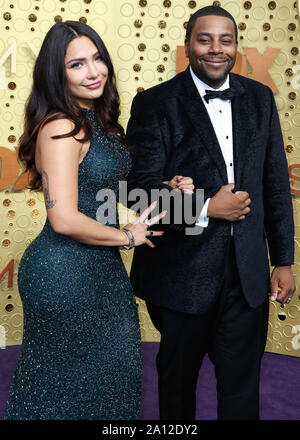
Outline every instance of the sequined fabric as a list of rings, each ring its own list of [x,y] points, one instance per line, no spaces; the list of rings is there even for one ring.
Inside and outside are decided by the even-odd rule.
[[[25,252],[19,266],[18,283],[24,311],[24,330],[22,350],[11,388],[4,419],[23,420],[51,419],[64,420],[116,420],[137,419],[139,415],[141,376],[141,358],[140,333],[136,302],[117,247],[93,246],[83,244],[55,232],[47,220],[41,233]],[[94,112],[89,110],[86,114],[95,131],[87,154],[79,166],[79,198],[78,203],[79,211],[94,218],[101,202],[96,200],[96,195],[100,188],[108,188],[118,193],[118,181],[126,178],[131,165],[128,152],[121,144],[110,139],[101,131]],[[118,218],[113,226],[118,227]]]

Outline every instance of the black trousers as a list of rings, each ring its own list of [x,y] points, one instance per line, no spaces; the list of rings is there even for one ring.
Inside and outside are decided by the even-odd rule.
[[[161,334],[160,348],[156,359],[159,385],[159,396],[160,416],[161,420],[191,420],[195,419],[196,399],[196,388],[199,371],[205,354],[208,354],[214,365],[217,382],[218,408],[218,420],[252,420],[259,419],[259,383],[261,359],[264,351],[267,336],[269,301],[267,297],[265,303],[257,308],[250,308],[246,302],[243,295],[236,265],[233,242],[231,238],[229,248],[224,281],[215,309],[209,313],[200,315],[185,314],[154,305],[147,302],[147,307],[153,323]]]

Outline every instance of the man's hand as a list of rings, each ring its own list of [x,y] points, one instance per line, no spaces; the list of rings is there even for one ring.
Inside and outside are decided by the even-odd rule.
[[[295,283],[292,271],[290,266],[278,266],[273,269],[271,277],[271,292],[269,293],[269,297],[271,301],[275,300],[283,304],[289,303],[296,289]]]
[[[210,199],[208,206],[207,215],[208,217],[224,219],[233,222],[244,220],[246,216],[250,211],[249,204],[250,206],[251,201],[248,193],[243,191],[239,191],[235,193],[231,193],[234,188],[234,184],[228,184],[221,187],[219,191]]]

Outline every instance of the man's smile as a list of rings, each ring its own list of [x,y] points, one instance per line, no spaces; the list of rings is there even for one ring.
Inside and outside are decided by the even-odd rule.
[[[224,59],[208,58],[200,58],[200,62],[204,62],[206,64],[216,67],[222,66],[228,63],[228,59]]]

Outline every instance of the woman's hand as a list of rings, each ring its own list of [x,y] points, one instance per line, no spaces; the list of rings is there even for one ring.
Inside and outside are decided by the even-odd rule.
[[[147,229],[152,225],[158,222],[162,218],[164,217],[167,211],[163,211],[159,214],[150,220],[147,220],[148,216],[153,210],[156,206],[157,202],[155,201],[145,210],[135,222],[127,224],[125,227],[131,231],[134,237],[135,242],[135,246],[140,246],[138,245],[146,244],[150,247],[154,248],[156,246],[146,237],[159,236],[163,235],[164,231],[152,231]]]
[[[192,194],[194,190],[195,187],[193,183],[193,179],[189,177],[184,177],[179,175],[175,175],[170,181],[164,181],[163,183],[167,184],[170,186],[175,190],[179,190],[183,192],[188,194]]]

